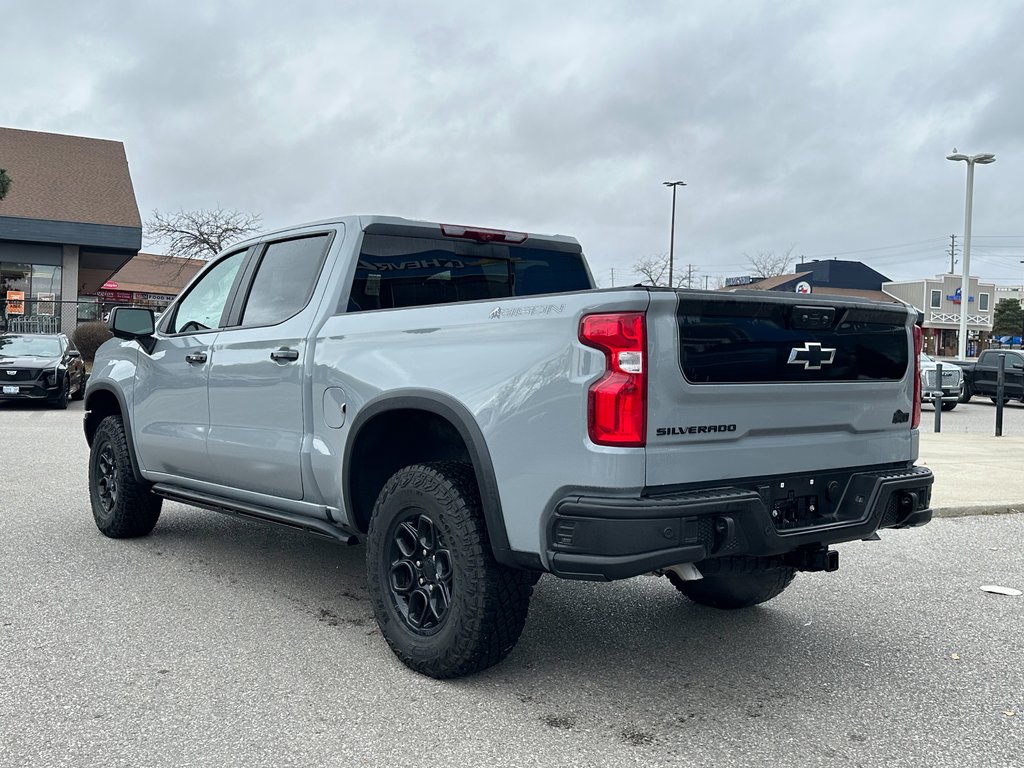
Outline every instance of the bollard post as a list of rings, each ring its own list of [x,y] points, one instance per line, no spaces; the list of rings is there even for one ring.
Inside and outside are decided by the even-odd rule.
[[[936,368],[936,388],[933,399],[935,413],[934,420],[934,433],[941,433],[942,395],[942,363],[938,362]]]
[[[998,358],[996,396],[996,413],[995,436],[1002,436],[1005,381],[1005,353],[999,353]]]

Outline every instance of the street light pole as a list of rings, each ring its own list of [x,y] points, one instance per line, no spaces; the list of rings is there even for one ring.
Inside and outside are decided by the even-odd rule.
[[[686,186],[686,183],[682,181],[665,181],[664,185],[672,188],[672,210],[670,228],[670,245],[668,271],[668,283],[669,287],[674,287],[673,280],[674,246],[674,234],[676,214],[676,188],[679,186]]]
[[[966,359],[967,335],[967,325],[970,294],[970,256],[973,196],[974,164],[989,164],[995,161],[995,155],[990,153],[983,153],[970,156],[960,153],[955,153],[947,156],[947,160],[967,162],[967,181],[965,213],[962,280],[961,285],[961,302],[958,341],[958,359]]]

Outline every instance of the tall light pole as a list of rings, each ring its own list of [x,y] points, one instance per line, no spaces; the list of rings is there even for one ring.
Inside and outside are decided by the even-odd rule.
[[[989,164],[995,161],[995,155],[990,153],[982,153],[969,156],[961,153],[954,153],[947,156],[947,160],[967,162],[967,183],[965,213],[962,278],[961,285],[961,303],[958,342],[958,356],[960,360],[966,358],[967,336],[967,324],[970,294],[970,257],[973,193],[974,164]]]
[[[680,186],[686,186],[686,183],[682,181],[664,181],[664,185],[672,188],[672,209],[670,229],[670,245],[668,271],[668,281],[669,287],[674,287],[673,280],[674,244],[674,234],[676,214],[676,189]]]

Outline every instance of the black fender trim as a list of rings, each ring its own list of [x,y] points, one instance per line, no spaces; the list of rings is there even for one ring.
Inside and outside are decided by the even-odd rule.
[[[495,473],[483,434],[469,410],[453,398],[442,393],[417,390],[397,390],[372,400],[360,409],[353,421],[343,458],[343,495],[346,510],[353,510],[349,479],[353,449],[362,428],[374,417],[392,410],[410,409],[426,411],[443,417],[455,427],[466,446],[479,484],[482,507],[493,554],[498,562],[509,567],[537,569],[539,557],[511,550],[504,521]]]
[[[105,392],[111,394],[117,400],[121,417],[124,425],[126,440],[128,447],[133,473],[137,482],[144,483],[149,482],[142,476],[135,446],[130,413],[121,391],[107,384],[97,384],[88,389],[83,424],[87,442],[91,448],[92,442],[92,437],[89,433],[86,424],[91,414],[89,404],[97,392]]]

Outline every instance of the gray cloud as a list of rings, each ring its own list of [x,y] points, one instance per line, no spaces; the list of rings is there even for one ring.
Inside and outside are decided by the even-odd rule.
[[[981,276],[1017,281],[1024,223],[1016,182],[1021,176],[1024,54],[1015,38],[1024,21],[1022,2],[812,3],[701,2],[550,4],[526,0],[514,4],[412,3],[209,3],[187,11],[157,3],[47,3],[6,9],[5,57],[17,70],[5,85],[2,123],[15,127],[98,136],[125,141],[141,210],[221,206],[261,211],[268,227],[350,212],[373,212],[577,235],[605,283],[613,266],[622,276],[637,257],[667,251],[670,197],[661,180],[680,178],[689,182],[679,193],[677,257],[700,275],[743,274],[743,253],[768,249],[813,255],[850,251],[892,278],[913,278],[948,268],[947,236],[963,226],[964,168],[943,159],[950,149],[996,152],[999,162],[977,172],[975,233]]]

